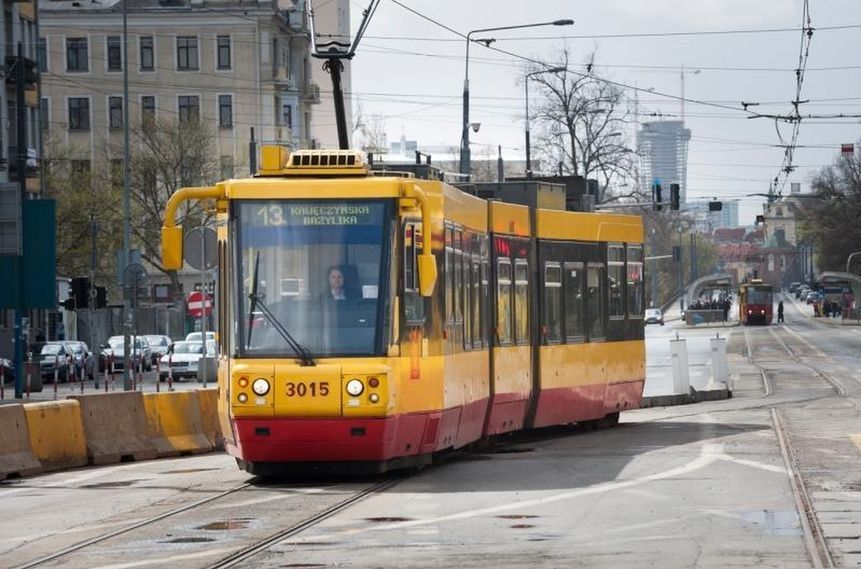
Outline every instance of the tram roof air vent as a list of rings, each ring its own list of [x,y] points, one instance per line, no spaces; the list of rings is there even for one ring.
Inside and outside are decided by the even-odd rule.
[[[316,170],[319,174],[330,170],[345,173],[344,171],[367,173],[368,169],[367,161],[363,152],[354,150],[300,150],[291,154],[287,167],[288,170]]]

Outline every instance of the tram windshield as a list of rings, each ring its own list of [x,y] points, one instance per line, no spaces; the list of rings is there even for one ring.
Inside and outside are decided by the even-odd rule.
[[[755,305],[770,304],[772,301],[772,289],[748,287],[747,290],[747,304]]]
[[[376,355],[382,350],[389,260],[391,228],[391,202],[380,200],[257,200],[239,202],[237,210],[239,267],[237,274],[240,296],[235,327],[241,356],[288,357],[301,356],[294,347],[314,358],[344,355]],[[288,332],[290,339],[278,331],[279,325]],[[259,300],[252,304],[252,294]]]

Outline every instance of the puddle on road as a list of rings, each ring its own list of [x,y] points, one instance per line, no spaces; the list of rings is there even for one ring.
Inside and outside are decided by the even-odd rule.
[[[113,488],[118,487],[125,487],[130,486],[138,482],[142,482],[148,479],[132,479],[130,480],[97,483],[79,486],[81,487],[79,488],[88,489]]]
[[[327,564],[318,564],[314,563],[308,564],[301,563],[299,564],[291,564],[281,565],[280,568],[304,569],[318,568],[323,567],[327,567]]]
[[[540,517],[535,515],[515,514],[511,514],[507,515],[499,515],[494,517],[504,519],[530,519]]]
[[[515,529],[526,529],[535,527],[534,525],[528,524],[517,524],[510,526],[510,528]]]
[[[221,470],[217,468],[191,468],[189,469],[181,469],[166,471],[160,473],[161,475],[178,474],[186,474]]]
[[[749,512],[742,515],[745,522],[762,530],[762,531],[771,535],[782,536],[795,536],[802,535],[802,530],[800,520],[796,511],[774,511],[762,510],[764,511]]]
[[[219,531],[241,529],[248,528],[250,520],[250,518],[244,518],[240,519],[236,519],[213,522],[197,527],[198,530]]]
[[[163,543],[201,543],[217,541],[213,538],[203,537],[182,537],[160,542]]]
[[[365,518],[366,522],[367,521],[378,523],[397,522],[401,522],[412,521],[414,518],[406,517],[372,517],[370,518]]]

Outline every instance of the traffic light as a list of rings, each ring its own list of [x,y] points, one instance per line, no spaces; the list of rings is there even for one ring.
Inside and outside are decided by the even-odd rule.
[[[654,211],[662,211],[662,190],[661,185],[657,183],[653,185],[653,195]]]
[[[709,204],[709,211],[712,212],[722,211],[722,202],[720,201],[710,201]]]
[[[765,223],[765,216],[763,215],[756,215],[756,219],[755,222],[756,224]]]
[[[71,280],[71,296],[73,297],[76,310],[77,309],[88,308],[89,304],[89,298],[90,282],[89,278],[83,277],[76,277]]]
[[[679,184],[674,183],[670,185],[670,194],[671,210],[676,211],[680,209],[680,188]]]

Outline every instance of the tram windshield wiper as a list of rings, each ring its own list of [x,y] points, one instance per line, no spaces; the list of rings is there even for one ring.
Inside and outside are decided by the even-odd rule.
[[[260,256],[259,251],[256,256],[252,283],[252,290],[249,296],[251,303],[249,311],[249,318],[246,349],[250,347],[251,336],[253,328],[254,313],[255,309],[259,308],[261,312],[298,357],[302,366],[316,366],[316,362],[308,349],[301,344],[290,334],[263,300],[263,295],[258,293],[258,275]]]

